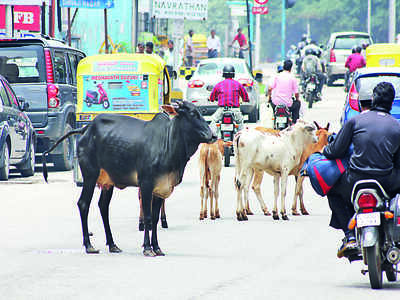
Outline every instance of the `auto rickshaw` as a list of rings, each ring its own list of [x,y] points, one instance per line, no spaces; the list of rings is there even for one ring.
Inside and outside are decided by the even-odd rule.
[[[379,43],[368,46],[366,50],[366,67],[400,67],[400,44],[388,43]]]
[[[171,103],[171,82],[163,59],[157,55],[153,54],[134,54],[123,53],[119,54],[103,54],[86,57],[79,62],[77,70],[77,100],[76,125],[77,129],[90,123],[98,114],[119,114],[126,115],[144,120],[151,120],[160,110],[161,105]],[[82,181],[77,156],[77,151],[75,151],[74,158],[74,180],[78,186]],[[77,144],[77,139],[75,139],[75,147]]]

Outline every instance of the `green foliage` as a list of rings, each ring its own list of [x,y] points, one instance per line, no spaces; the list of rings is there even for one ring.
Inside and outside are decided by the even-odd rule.
[[[294,7],[286,10],[287,17],[286,32],[286,50],[292,44],[297,44],[301,37],[301,35],[307,31],[307,23],[310,22],[311,37],[319,43],[326,43],[331,33],[339,31],[367,31],[367,0],[297,0]],[[262,44],[261,51],[261,56],[263,60],[276,60],[280,54],[281,32],[281,10],[282,0],[270,0],[267,5],[269,8],[269,14],[261,17],[261,40]],[[185,21],[185,28],[192,28],[198,33],[203,33],[208,35],[211,28],[215,28],[223,43],[224,37],[225,29],[228,24],[229,9],[225,0],[209,0],[208,21]],[[375,42],[387,42],[388,30],[388,0],[372,0],[372,12],[371,31]],[[397,25],[400,21],[400,0],[396,2],[397,13]],[[241,26],[246,27],[246,19],[241,17],[240,22]]]

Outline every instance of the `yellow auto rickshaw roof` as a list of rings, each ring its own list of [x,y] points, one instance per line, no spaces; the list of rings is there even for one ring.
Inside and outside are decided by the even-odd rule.
[[[400,44],[390,43],[376,43],[378,44],[373,44],[367,47],[366,51],[366,55],[381,55],[390,54],[388,55],[395,54],[400,54]]]
[[[77,76],[87,74],[89,75],[102,73],[106,74],[115,73],[127,73],[127,70],[109,70],[100,72],[95,70],[94,66],[99,63],[104,62],[125,62],[129,61],[138,63],[137,70],[129,72],[128,73],[136,73],[141,74],[145,73],[150,74],[159,74],[163,70],[165,66],[165,62],[159,55],[155,54],[126,53],[125,53],[120,53],[116,54],[101,54],[89,56],[86,57],[79,62],[77,72]]]

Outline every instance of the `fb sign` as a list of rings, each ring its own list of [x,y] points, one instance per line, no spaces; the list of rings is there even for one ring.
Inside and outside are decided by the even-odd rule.
[[[25,6],[14,6],[14,30],[19,30],[40,31],[40,15],[41,11],[39,6],[27,6],[23,5]]]

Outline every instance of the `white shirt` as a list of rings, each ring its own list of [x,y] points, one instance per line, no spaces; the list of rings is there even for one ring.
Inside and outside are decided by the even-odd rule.
[[[212,36],[209,36],[207,40],[207,48],[210,49],[215,49],[219,52],[220,52],[221,44],[220,39],[219,37],[215,35],[213,39]]]

